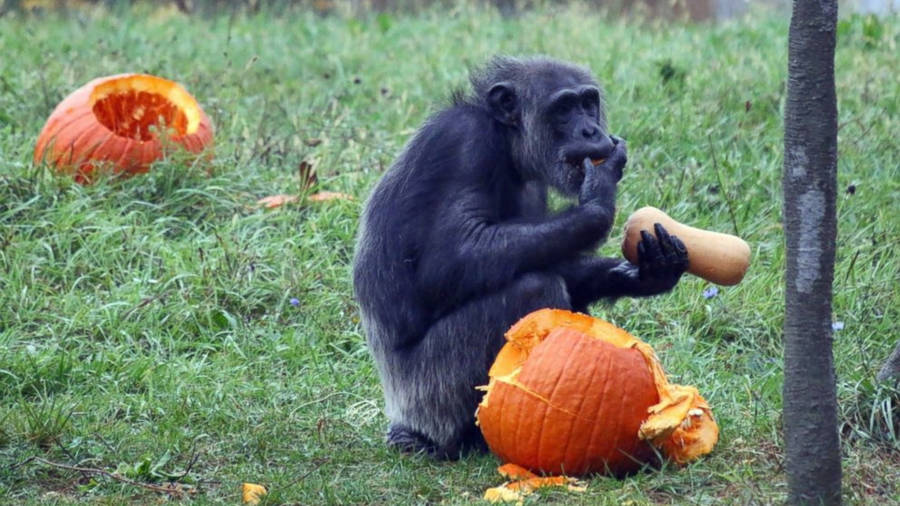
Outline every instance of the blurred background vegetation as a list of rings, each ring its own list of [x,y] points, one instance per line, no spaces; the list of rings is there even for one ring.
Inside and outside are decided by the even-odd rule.
[[[108,7],[145,3],[161,6],[168,4],[186,13],[209,14],[224,11],[235,11],[254,12],[264,9],[273,11],[284,10],[310,10],[323,14],[351,14],[378,11],[412,11],[439,6],[452,6],[455,2],[447,0],[163,0],[136,2],[128,0],[0,0],[0,15],[11,10],[30,11],[42,11],[76,9],[97,4],[103,4]],[[578,0],[579,4],[593,6],[610,13],[699,21],[728,19],[745,14],[752,9],[761,8],[774,10],[789,14],[790,0]],[[495,7],[505,14],[513,14],[520,11],[570,3],[566,0],[479,0],[475,3]],[[883,14],[900,11],[900,0],[844,0],[840,2],[842,12],[876,13]]]

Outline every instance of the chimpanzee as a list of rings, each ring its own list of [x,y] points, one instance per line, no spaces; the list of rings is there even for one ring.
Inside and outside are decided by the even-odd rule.
[[[682,242],[657,225],[655,238],[644,231],[637,266],[621,259],[599,258],[592,253],[607,236],[613,223],[617,185],[626,162],[626,141],[608,134],[601,89],[585,68],[547,58],[497,57],[471,76],[472,93],[455,93],[452,104],[428,119],[372,192],[362,216],[352,278],[369,347],[379,369],[389,421],[387,443],[404,451],[423,451],[442,458],[456,458],[464,451],[485,446],[473,415],[482,394],[474,388],[487,382],[487,372],[504,340],[504,332],[521,317],[534,310],[547,307],[585,311],[592,302],[624,296],[650,296],[674,288],[687,265],[687,252]],[[547,208],[548,187],[577,199],[577,205],[553,214]]]

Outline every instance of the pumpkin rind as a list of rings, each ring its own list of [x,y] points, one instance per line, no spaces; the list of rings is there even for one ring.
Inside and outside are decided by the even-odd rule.
[[[585,315],[562,310],[544,309],[529,314],[514,325],[506,334],[507,341],[489,371],[490,383],[475,416],[489,447],[503,460],[539,472],[575,475],[599,472],[618,474],[632,471],[654,458],[650,442],[677,463],[685,463],[711,451],[718,437],[718,430],[708,405],[695,388],[670,384],[650,346],[610,323]]]
[[[609,469],[616,473],[634,470],[651,457],[652,449],[636,435],[649,407],[657,403],[658,397],[654,382],[641,354],[634,349],[620,348],[572,329],[558,328],[534,348],[514,380],[499,379],[492,389],[487,407],[479,408],[479,420],[486,439],[492,450],[506,462],[513,462],[527,468],[545,473],[577,475]]]
[[[34,154],[35,163],[47,162],[62,173],[73,174],[79,182],[89,182],[96,165],[100,163],[110,164],[115,173],[136,174],[146,172],[152,162],[163,157],[167,147],[155,132],[147,127],[157,124],[159,116],[168,117],[171,121],[166,143],[179,146],[192,153],[198,154],[211,147],[213,140],[213,128],[210,120],[194,98],[177,83],[154,76],[142,74],[119,74],[95,79],[76,90],[59,103],[49,117],[37,139]]]

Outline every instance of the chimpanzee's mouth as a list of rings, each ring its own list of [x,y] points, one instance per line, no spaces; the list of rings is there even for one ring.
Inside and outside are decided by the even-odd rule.
[[[579,161],[568,161],[567,163],[571,166],[578,178],[578,180],[583,182],[586,172],[586,168],[585,163],[588,161],[595,167],[603,163],[606,160],[602,158],[593,158],[587,157]]]

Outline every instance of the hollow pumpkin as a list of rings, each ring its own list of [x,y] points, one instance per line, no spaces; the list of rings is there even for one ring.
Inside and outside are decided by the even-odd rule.
[[[67,96],[52,112],[38,137],[34,153],[34,163],[48,162],[60,173],[74,174],[78,182],[89,182],[98,164],[109,164],[115,173],[137,174],[147,171],[152,162],[161,158],[169,147],[180,146],[192,153],[200,153],[211,147],[213,140],[213,127],[210,120],[195,99],[179,84],[159,77],[143,74],[121,74],[94,79]]]
[[[490,380],[476,414],[477,421],[490,448],[504,461],[542,473],[576,475],[599,472],[617,475],[633,471],[654,459],[654,446],[676,463],[685,463],[711,451],[718,438],[718,430],[708,405],[695,388],[670,384],[650,346],[610,323],[582,314],[562,310],[542,309],[527,315],[506,332],[507,343],[501,350],[489,372]]]

